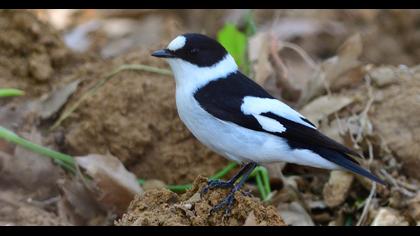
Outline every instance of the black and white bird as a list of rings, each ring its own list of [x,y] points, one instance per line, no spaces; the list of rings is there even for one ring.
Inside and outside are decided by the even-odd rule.
[[[359,165],[353,156],[360,156],[356,152],[320,133],[310,121],[286,104],[276,99],[255,82],[240,72],[234,59],[219,42],[202,34],[189,33],[178,36],[170,42],[167,48],[153,52],[152,56],[165,58],[173,71],[176,83],[176,106],[181,119],[187,127],[198,140],[217,153],[235,162],[245,164],[239,172],[229,181],[213,180],[209,181],[206,190],[219,187],[232,189],[226,198],[212,209],[217,210],[225,207],[230,208],[234,200],[234,192],[240,189],[247,177],[258,164],[274,162],[286,162],[326,169],[344,169],[361,175],[384,185],[383,181]],[[242,175],[240,183],[234,184]]]

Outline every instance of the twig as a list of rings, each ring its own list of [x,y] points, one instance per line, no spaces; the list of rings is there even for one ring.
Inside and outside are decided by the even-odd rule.
[[[369,196],[368,197],[365,201],[364,210],[363,208],[362,214],[359,219],[356,225],[357,226],[363,225],[361,224],[364,223],[366,217],[368,213],[369,208],[372,200],[376,192],[376,182],[373,182],[372,185]],[[367,141],[369,149],[369,155],[368,166],[369,168],[373,160],[373,150],[371,142],[368,139]]]
[[[391,175],[384,169],[381,169],[380,171],[384,176],[396,189],[398,191],[404,195],[410,198],[411,198],[417,195],[416,194],[414,191],[414,193],[410,191],[405,188],[400,186],[395,178]]]
[[[288,48],[298,53],[307,64],[313,69],[317,71],[318,69],[319,71],[319,65],[308,55],[304,49],[297,45],[296,44],[284,41],[282,41],[281,44],[284,48]]]
[[[365,203],[363,211],[361,216],[359,220],[356,225],[357,226],[361,226],[363,224],[368,213],[369,207],[374,196],[376,192],[376,182],[373,182],[372,185],[369,196],[368,197],[365,201]]]
[[[94,84],[87,92],[82,95],[80,99],[75,102],[69,109],[65,110],[59,118],[53,125],[49,130],[53,130],[56,128],[73,112],[88,98],[96,93],[97,90],[116,75],[121,72],[127,70],[143,71],[148,72],[155,73],[163,75],[172,75],[171,71],[146,65],[138,64],[126,64],[120,66],[109,74],[103,79]]]

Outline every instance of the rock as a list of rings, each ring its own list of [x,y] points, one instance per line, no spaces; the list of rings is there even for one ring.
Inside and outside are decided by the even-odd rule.
[[[389,208],[380,208],[378,212],[371,225],[372,226],[408,226],[409,224],[395,209]]]
[[[287,225],[298,226],[314,226],[314,223],[310,216],[304,208],[299,203],[295,201],[296,202],[288,203],[283,203],[278,206],[279,211],[281,216],[284,220]]]
[[[372,105],[370,117],[373,125],[375,134],[377,135],[383,144],[387,146],[399,162],[401,162],[403,169],[402,173],[420,180],[420,155],[420,146],[417,144],[420,143],[420,98],[419,94],[420,88],[420,73],[418,72],[410,78],[400,79],[397,84],[393,84],[379,90],[375,90],[373,94],[381,94],[382,100],[377,102]]]
[[[375,68],[368,72],[369,75],[374,83],[379,87],[383,87],[390,84],[395,83],[398,81],[398,77],[396,73],[396,68],[392,66],[382,66],[384,67],[379,67]]]
[[[340,171],[332,171],[330,175],[329,181],[325,185],[323,191],[323,197],[326,205],[330,207],[334,207],[338,206],[343,203],[346,199],[350,188],[354,178],[353,174],[348,172]]]

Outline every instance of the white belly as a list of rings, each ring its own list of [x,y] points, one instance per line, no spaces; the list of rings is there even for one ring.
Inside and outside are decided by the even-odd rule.
[[[211,149],[221,155],[231,160],[238,162],[246,162],[253,161],[259,163],[266,163],[283,161],[316,167],[331,169],[337,169],[337,165],[330,162],[309,150],[301,149],[297,149],[291,150],[283,138],[273,135],[244,128],[233,123],[220,120],[212,116],[199,106],[198,102],[191,96],[185,96],[186,93],[181,93],[177,91],[176,103],[180,118],[197,139]]]

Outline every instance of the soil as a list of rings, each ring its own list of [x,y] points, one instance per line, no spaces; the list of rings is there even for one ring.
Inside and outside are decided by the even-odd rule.
[[[36,18],[31,12],[23,10],[19,11],[7,10],[0,10],[0,27],[3,31],[0,35],[0,83],[2,87],[6,87],[17,88],[25,91],[27,96],[38,96],[52,89],[55,83],[61,81],[56,72],[61,70],[74,61],[75,57],[65,46],[59,34],[48,24],[43,23]]]
[[[235,226],[244,225],[251,212],[255,215],[255,225],[281,226],[285,225],[274,206],[266,206],[257,199],[253,197],[244,196],[240,191],[235,194],[235,202],[233,207],[231,216],[227,217],[223,217],[223,211],[219,211],[209,215],[210,209],[224,198],[229,190],[223,189],[219,189],[211,190],[201,198],[200,195],[201,189],[206,186],[207,179],[199,176],[194,182],[192,189],[181,195],[172,192],[165,189],[156,189],[145,192],[144,195],[137,195],[130,205],[126,214],[119,220],[115,222],[115,225],[122,226],[144,226],[148,225],[161,226],[177,225],[190,226]]]

